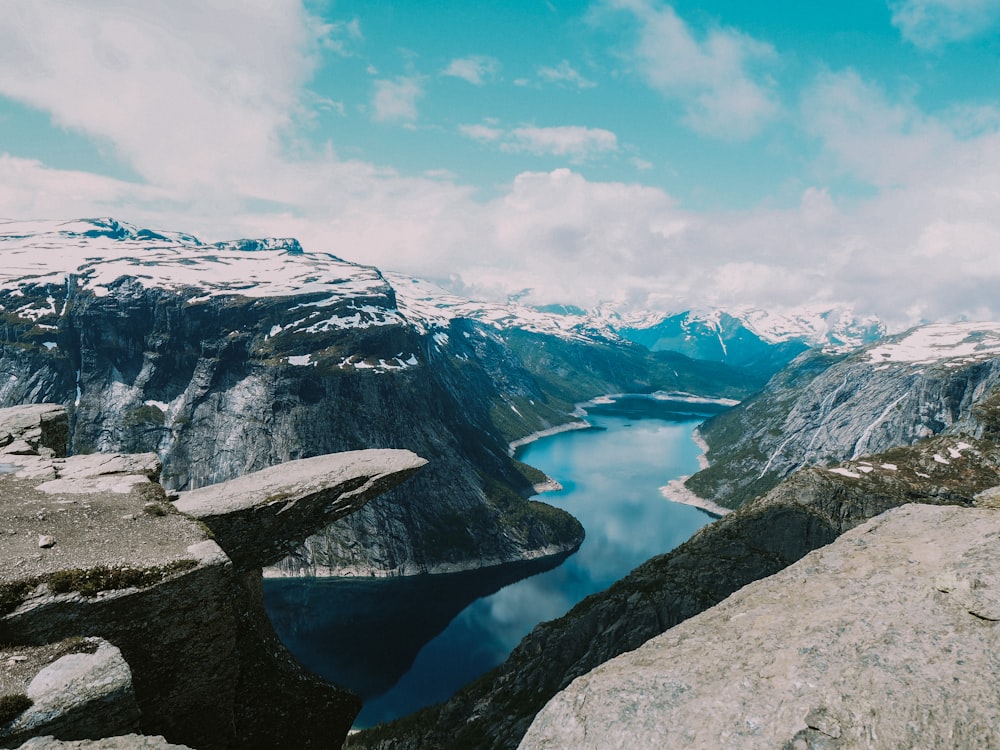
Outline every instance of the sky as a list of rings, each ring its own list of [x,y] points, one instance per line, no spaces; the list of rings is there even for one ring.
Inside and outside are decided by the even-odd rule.
[[[189,232],[207,241],[264,236],[296,236],[306,249],[427,278],[472,297],[667,312],[720,307],[851,306],[896,328],[922,321],[1000,318],[1000,0],[842,0],[836,4],[780,0],[507,0],[501,4],[458,0],[6,0],[0,19],[0,218],[24,219],[110,216],[145,227]]]

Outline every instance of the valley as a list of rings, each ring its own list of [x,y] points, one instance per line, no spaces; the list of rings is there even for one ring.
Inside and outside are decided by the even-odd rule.
[[[155,457],[163,500],[183,514],[198,493],[289,462],[376,448],[402,451],[427,465],[399,486],[332,518],[310,516],[297,527],[294,543],[267,539],[266,513],[250,541],[219,536],[230,561],[263,574],[271,615],[286,641],[329,679],[351,681],[372,707],[346,746],[372,748],[510,748],[561,728],[547,719],[529,731],[539,712],[582,676],[715,607],[740,589],[814,557],[813,552],[857,538],[851,531],[905,504],[940,505],[992,513],[1000,480],[1000,325],[988,323],[936,323],[889,335],[877,321],[842,310],[807,308],[782,316],[753,309],[622,316],[607,308],[550,310],[468,300],[431,283],[304,250],[294,239],[259,239],[207,244],[188,234],[145,230],[109,218],[67,222],[5,222],[0,227],[6,265],[0,268],[0,406],[57,409],[66,417],[56,436],[72,457],[122,453]],[[473,652],[472,643],[491,644],[489,658],[455,670],[447,685],[429,687],[408,671],[442,672],[425,654]],[[0,439],[0,471],[20,482],[23,463],[57,448],[25,443],[20,422]],[[992,580],[985,573],[973,582],[939,584],[985,623],[993,623]],[[669,482],[732,511],[714,522],[697,508],[667,503],[658,490]],[[356,635],[359,627],[384,642],[386,622],[412,621],[411,632],[380,655]],[[7,623],[27,618],[24,591],[45,597],[45,581],[16,581]],[[631,441],[655,424],[680,428],[679,449]],[[500,622],[503,636],[479,628],[477,611],[531,610],[531,617]],[[573,429],[587,414],[611,441],[595,450],[585,446],[598,429]],[[345,732],[357,708],[355,700],[341,697],[335,724]],[[649,471],[651,497],[635,503],[625,490]],[[258,615],[260,583],[232,599]],[[353,643],[356,661],[306,644]],[[380,706],[396,682],[421,697]],[[946,515],[960,549],[965,516]],[[272,644],[269,626],[255,620],[251,637]],[[586,477],[598,480],[588,501],[575,494]],[[309,710],[320,710],[325,688],[316,683]],[[574,446],[567,457],[551,462],[551,446]],[[650,508],[677,513],[664,522],[647,515]],[[376,602],[388,595],[400,606],[380,611]],[[341,594],[357,604],[357,612],[335,602]],[[276,731],[250,721],[248,733]]]

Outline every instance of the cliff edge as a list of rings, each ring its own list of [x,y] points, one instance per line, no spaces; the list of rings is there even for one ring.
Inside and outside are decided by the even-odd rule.
[[[996,656],[1000,642],[1000,578],[996,568],[1000,515],[997,510],[915,505],[894,509],[850,531],[781,572],[747,586],[722,603],[579,678],[549,702],[529,728],[520,750],[551,748],[664,747],[715,748],[867,748],[930,747],[941,748],[1000,747],[1000,676]]]
[[[426,462],[407,450],[368,450],[296,461],[189,494],[172,504],[157,481],[161,467],[155,454],[96,454],[63,458],[67,425],[66,409],[56,406],[28,406],[0,410],[0,617],[0,747],[14,747],[32,736],[51,735],[64,740],[91,739],[135,731],[196,748],[338,747],[361,705],[357,698],[305,671],[277,640],[262,604],[261,566],[279,558],[317,528],[361,507],[372,497],[412,475]]]

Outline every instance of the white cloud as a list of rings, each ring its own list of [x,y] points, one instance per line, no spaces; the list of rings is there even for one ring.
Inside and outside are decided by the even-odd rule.
[[[469,57],[453,59],[443,71],[441,75],[459,78],[477,86],[483,85],[489,80],[496,76],[501,67],[499,61],[489,56],[475,55]]]
[[[581,162],[602,154],[617,151],[618,147],[617,137],[614,133],[605,129],[575,126],[537,127],[518,127],[510,132],[510,139],[501,145],[501,149],[513,152],[526,152],[538,155],[566,156],[573,162]]]
[[[462,135],[482,142],[499,144],[500,149],[508,153],[527,153],[539,156],[549,155],[565,157],[572,163],[580,163],[618,150],[618,138],[613,132],[603,129],[578,126],[564,126],[546,127],[524,126],[508,130],[484,125],[461,125],[458,130]]]
[[[946,44],[984,35],[1000,24],[1000,4],[995,0],[890,0],[889,5],[892,12],[892,22],[906,40],[923,49],[933,49]]]
[[[417,100],[423,93],[421,82],[417,78],[407,77],[400,77],[393,80],[379,80],[374,83],[374,89],[372,101],[372,117],[377,121],[398,121],[411,122],[417,119]]]
[[[466,137],[483,142],[492,142],[499,141],[506,133],[503,129],[481,124],[463,124],[458,127],[459,133]]]
[[[540,67],[537,72],[539,78],[543,81],[583,89],[595,87],[597,84],[585,78],[575,69],[571,65],[567,60],[563,60],[555,67]]]
[[[768,78],[753,71],[754,64],[773,60],[777,56],[772,46],[733,29],[713,28],[699,40],[671,6],[661,4],[655,0],[605,0],[606,7],[631,13],[638,22],[637,40],[629,55],[636,68],[648,84],[669,98],[677,100],[685,110],[684,119],[688,126],[701,134],[728,140],[741,140],[754,136],[778,113],[779,107],[774,85]]]
[[[473,189],[436,170],[419,179],[338,156],[334,149],[283,148],[283,139],[293,138],[305,93],[321,31],[296,3],[200,3],[196,12],[173,2],[14,2],[0,18],[0,92],[49,113],[60,125],[95,136],[137,171],[135,183],[66,170],[0,153],[0,216],[45,218],[111,215],[149,227],[189,231],[210,240],[249,236],[298,236],[308,250],[328,251],[359,262],[441,279],[502,298],[512,291],[531,287],[530,301],[590,305],[613,299],[636,308],[682,309],[694,305],[756,304],[770,308],[820,301],[851,302],[901,325],[916,317],[1000,316],[1000,117],[987,107],[928,116],[907,100],[894,98],[852,72],[827,74],[816,80],[801,101],[800,118],[825,155],[798,205],[781,210],[764,207],[742,212],[684,211],[662,190],[635,184],[590,181],[571,170],[520,174],[494,201],[477,202]],[[508,127],[488,121],[460,128],[463,135],[513,151],[563,156],[571,163],[608,155],[633,157],[611,131],[581,127]],[[741,59],[741,38],[697,41],[690,56],[677,52],[677,62],[716,64],[754,87],[741,66],[719,62]],[[405,94],[387,98],[403,121],[415,116],[420,80],[394,79]],[[703,82],[691,89],[667,82],[664,90],[711,95],[722,72],[676,71],[670,75]],[[843,174],[872,185],[872,197],[843,200],[832,187]]]
[[[225,174],[234,184],[272,157],[295,117],[303,87],[314,69],[316,52],[328,29],[294,3],[246,3],[239,0],[216,0],[195,5],[164,0],[152,0],[138,4],[125,0],[107,0],[98,4],[77,0],[12,0],[0,16],[0,93],[50,113],[57,124],[111,142],[120,155],[146,179],[177,185],[196,185]]]

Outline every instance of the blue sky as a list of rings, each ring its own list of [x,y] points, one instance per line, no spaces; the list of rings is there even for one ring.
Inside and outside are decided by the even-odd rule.
[[[254,235],[297,236],[306,248],[439,280],[472,295],[498,297],[527,289],[526,300],[675,311],[692,307],[752,305],[773,308],[844,304],[902,325],[920,320],[997,318],[1000,244],[1000,0],[846,0],[840,3],[620,0],[523,0],[516,2],[300,0],[131,1],[13,0],[0,20],[0,217],[59,218],[106,215],[149,226],[192,232],[208,240]]]

